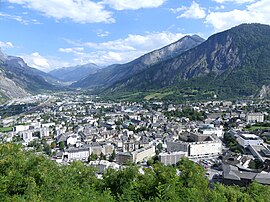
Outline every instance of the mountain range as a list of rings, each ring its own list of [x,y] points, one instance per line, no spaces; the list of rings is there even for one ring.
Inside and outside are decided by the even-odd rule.
[[[73,82],[69,88],[94,89],[96,93],[112,98],[129,99],[160,99],[173,101],[192,100],[215,98],[225,99],[243,97],[252,97],[257,96],[261,98],[269,97],[270,91],[270,26],[261,24],[243,24],[213,35],[206,40],[196,35],[186,36],[179,40],[160,49],[153,51],[125,64],[117,64],[102,68],[94,64],[89,64],[66,68],[62,68],[52,71],[48,74],[28,66],[21,58],[12,56],[7,56],[0,51],[0,100],[28,95],[28,93],[38,92],[46,90],[57,90],[67,88],[60,85],[62,81],[69,82]]]
[[[62,81],[67,82],[75,82],[83,79],[89,75],[92,74],[96,73],[101,68],[95,64],[91,63],[88,64],[75,66],[73,67],[65,67],[56,69],[49,72],[50,75]]]
[[[124,80],[146,70],[152,66],[161,62],[168,59],[173,58],[182,53],[198,45],[205,40],[197,35],[191,36],[186,36],[175,42],[160,49],[155,50],[140,57],[128,63],[124,64],[115,64],[101,70],[94,74],[91,74],[87,77],[73,84],[72,87],[80,87],[85,88],[110,86],[119,81]]]
[[[105,89],[102,94],[117,96],[142,92],[144,96],[158,95],[163,94],[162,98],[169,100],[186,99],[192,100],[194,98],[205,99],[218,97],[220,98],[251,97],[258,93],[262,88],[270,85],[270,26],[259,24],[243,24],[238,26],[211,36],[205,41],[201,42],[185,51],[164,59],[158,60],[145,68],[140,69],[134,65],[136,61],[141,60],[141,58],[124,65],[117,66],[113,68],[108,68],[109,70],[116,69],[121,72],[120,77],[116,74],[110,74],[110,78],[106,73],[101,80],[96,81],[99,77],[98,73],[91,75],[92,80],[83,80],[77,83],[84,87],[88,85],[89,88],[93,83],[102,84]],[[128,67],[129,71],[122,71],[121,67]],[[105,80],[110,82],[104,82],[103,78],[107,78]]]

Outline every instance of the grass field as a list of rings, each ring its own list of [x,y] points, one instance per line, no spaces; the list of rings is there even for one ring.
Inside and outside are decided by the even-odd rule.
[[[258,129],[263,130],[270,129],[270,127],[260,126],[252,126],[248,128],[245,128],[245,130],[250,132],[253,131],[257,130]]]
[[[8,132],[12,131],[12,128],[14,127],[0,127],[0,132]]]
[[[154,98],[157,99],[161,99],[168,95],[170,95],[174,93],[170,91],[171,92],[157,93],[153,93],[148,95],[144,97],[145,100],[149,100]]]

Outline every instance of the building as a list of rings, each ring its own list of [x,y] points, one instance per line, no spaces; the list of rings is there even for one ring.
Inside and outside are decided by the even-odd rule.
[[[29,125],[18,125],[14,127],[13,130],[13,131],[19,133],[17,132],[21,132],[24,131],[29,130]]]
[[[155,154],[155,146],[151,146],[147,148],[142,148],[138,150],[132,151],[134,152],[118,152],[116,156],[116,162],[119,164],[123,164],[129,162],[136,163],[141,162],[150,158],[154,156]]]
[[[266,185],[270,185],[270,174],[268,173],[263,172],[259,173],[249,171],[241,170],[237,167],[232,165],[223,164],[222,166],[223,172],[222,176],[223,178],[223,183],[227,185],[233,185],[246,186],[250,184],[251,182],[255,181],[262,184]]]
[[[32,141],[33,139],[33,131],[29,130],[25,131],[19,132],[20,137],[24,140],[24,142],[28,143]]]
[[[44,128],[40,128],[40,138],[44,137],[48,137],[50,134],[50,129],[47,127],[42,127]]]
[[[194,134],[190,134],[190,139],[194,142],[181,142],[183,141],[175,142],[167,142],[167,151],[170,152],[180,152],[178,151],[187,152],[189,158],[197,157],[200,157],[217,155],[221,154],[222,150],[222,143],[220,139],[215,135],[208,135],[208,136],[198,133]]]
[[[88,164],[90,165],[96,168],[97,168],[97,172],[101,174],[106,170],[109,170],[107,169],[111,168],[115,170],[116,170],[120,169],[120,165],[118,165],[118,164],[114,162],[110,162],[105,160],[95,160],[97,161],[92,161]]]
[[[92,146],[88,145],[84,145],[81,147],[75,147],[69,148],[64,150],[62,158],[64,160],[70,161],[79,160],[87,160],[90,154],[90,147]]]
[[[123,164],[130,162],[133,162],[133,156],[131,152],[118,152],[116,156],[116,161],[117,163],[122,165]]]
[[[181,158],[189,156],[187,152],[179,151],[180,152],[166,153],[160,153],[159,156],[159,160],[165,165],[174,165],[179,161],[180,161]]]
[[[154,156],[155,156],[156,152],[155,154],[155,146],[151,146],[147,148],[144,148],[137,150],[133,152],[132,151],[134,160],[135,163],[140,162],[141,162],[150,158]]]
[[[259,137],[253,134],[240,134],[237,139],[237,141],[241,146],[245,148],[251,145],[259,145],[263,143],[263,140]]]
[[[200,125],[199,128],[199,132],[200,132],[204,135],[215,135],[220,138],[223,138],[224,133],[223,128],[219,127],[218,129],[218,127],[214,127],[214,125],[212,124],[203,124],[205,125]]]
[[[80,137],[76,134],[72,134],[67,138],[66,142],[67,140],[67,145],[75,145],[80,139]]]
[[[246,121],[249,123],[264,122],[264,114],[262,113],[248,113],[246,116]]]
[[[270,160],[270,151],[266,144],[262,144],[260,145],[250,145],[247,147],[255,158],[259,159],[261,162],[265,162],[265,160]]]
[[[217,155],[221,154],[222,150],[222,142],[218,139],[217,139],[211,138],[213,139],[209,139],[209,141],[198,142],[194,142],[190,143],[189,144],[188,156],[192,157],[209,156]]]

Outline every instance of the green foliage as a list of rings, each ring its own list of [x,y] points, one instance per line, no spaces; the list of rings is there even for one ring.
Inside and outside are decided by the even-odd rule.
[[[93,151],[88,158],[88,162],[97,160],[98,159],[98,155],[93,153]]]
[[[63,150],[65,147],[65,143],[64,142],[60,142],[59,145],[60,150]]]
[[[116,153],[114,149],[112,153],[109,157],[109,161],[112,162],[114,161],[116,157]]]
[[[242,149],[240,145],[239,145],[237,141],[234,137],[227,133],[225,133],[224,136],[224,142],[226,145],[226,146],[230,148],[230,150],[238,153],[242,153]]]
[[[45,144],[44,149],[43,151],[48,155],[50,156],[51,154],[51,145],[47,144]]]
[[[270,187],[254,183],[246,188],[241,188],[237,186],[225,186],[220,184],[216,184],[210,190],[208,180],[205,176],[205,172],[203,168],[187,159],[183,159],[175,166],[166,166],[158,162],[153,164],[148,168],[139,168],[131,165],[117,171],[110,169],[103,174],[103,179],[97,179],[94,168],[85,165],[81,162],[74,162],[69,165],[59,165],[43,156],[38,156],[33,153],[25,151],[21,146],[12,144],[2,144],[0,147],[0,193],[1,201],[74,201],[101,202],[105,201],[109,202],[118,201],[153,201],[158,202],[169,201],[173,202],[177,201],[224,202],[267,202],[270,191]]]
[[[263,163],[258,159],[253,159],[255,160],[251,160],[249,164],[249,168],[254,169],[261,169],[263,167]]]
[[[59,166],[54,162],[42,156],[37,156],[32,153],[23,151],[19,145],[7,144],[5,145],[0,145],[0,193],[1,201],[94,201],[113,201],[113,200],[108,191],[100,192],[95,189],[95,186],[99,183],[95,175],[93,168],[85,166],[79,162],[75,162],[68,166]]]
[[[106,157],[102,151],[100,154],[100,160],[106,160]]]
[[[13,128],[14,127],[0,127],[0,132],[4,132],[3,133],[7,132],[11,132]]]
[[[205,112],[198,112],[193,109],[189,108],[185,108],[181,111],[177,110],[173,111],[168,111],[164,113],[166,117],[170,118],[174,117],[178,117],[180,118],[185,117],[191,119],[189,120],[198,121],[203,121],[205,118],[206,117]]]
[[[159,143],[156,147],[156,154],[158,154],[162,152],[163,148],[162,143]]]

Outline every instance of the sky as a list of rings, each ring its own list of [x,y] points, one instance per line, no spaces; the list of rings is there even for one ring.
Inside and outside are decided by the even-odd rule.
[[[5,54],[22,57],[28,65],[46,72],[57,68],[92,63],[102,66],[119,63],[125,63],[153,50],[157,49],[176,41],[186,35],[197,34],[206,39],[212,34],[225,30],[242,23],[257,23],[270,24],[270,0],[0,0],[0,48]]]

